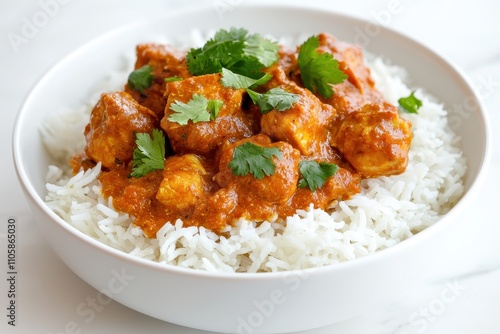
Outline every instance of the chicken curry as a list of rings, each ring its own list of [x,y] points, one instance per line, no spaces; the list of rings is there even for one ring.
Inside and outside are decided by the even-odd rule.
[[[402,173],[406,169],[411,138],[411,124],[399,116],[397,107],[386,102],[376,88],[360,48],[340,41],[326,33],[314,36],[295,49],[288,49],[256,34],[251,35],[245,29],[221,30],[201,48],[183,52],[168,45],[152,44],[138,44],[135,67],[122,91],[103,93],[91,113],[90,121],[84,132],[86,139],[85,153],[71,159],[74,171],[101,163],[100,180],[104,197],[111,197],[114,209],[130,214],[148,237],[153,238],[165,223],[182,219],[184,226],[201,226],[219,233],[240,218],[259,221],[286,217],[311,206],[328,210],[336,201],[347,199],[360,191],[361,179]]]

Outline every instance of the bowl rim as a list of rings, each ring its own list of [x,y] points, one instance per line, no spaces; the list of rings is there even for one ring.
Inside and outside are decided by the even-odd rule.
[[[373,22],[372,21],[330,9],[327,10],[301,4],[274,4],[270,3],[254,4],[241,3],[237,7],[243,9],[259,9],[279,11],[300,11],[306,15],[327,15],[344,19],[359,24],[374,24],[381,28],[381,34],[389,34],[396,38],[404,40],[432,56],[436,60],[448,67],[448,71],[453,72],[471,92],[479,111],[485,132],[485,141],[484,154],[477,173],[471,183],[470,187],[452,209],[436,222],[422,231],[388,248],[380,250],[372,254],[343,262],[319,267],[286,271],[249,273],[245,272],[215,272],[179,267],[137,257],[107,245],[85,234],[69,224],[51,210],[37,193],[27,174],[20,149],[21,135],[21,130],[30,100],[54,71],[60,66],[78,56],[79,53],[95,44],[121,34],[135,27],[140,27],[173,17],[202,12],[212,7],[206,4],[192,7],[173,10],[167,14],[161,14],[152,18],[142,19],[116,27],[84,43],[58,60],[42,73],[28,91],[16,115],[12,137],[12,153],[16,174],[19,182],[24,191],[25,197],[33,202],[58,225],[75,238],[84,243],[122,261],[131,261],[134,265],[160,271],[192,276],[228,279],[233,280],[283,278],[287,276],[302,272],[306,272],[312,275],[319,275],[324,272],[339,272],[365,263],[379,261],[418,243],[424,242],[427,235],[435,234],[453,221],[465,207],[478,193],[482,185],[485,181],[491,158],[491,133],[489,117],[476,89],[470,83],[462,69],[445,57],[419,41],[391,27]]]

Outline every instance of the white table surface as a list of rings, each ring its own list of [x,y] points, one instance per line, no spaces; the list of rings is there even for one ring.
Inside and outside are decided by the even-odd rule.
[[[205,2],[214,5],[237,6],[250,0],[171,1],[165,0],[132,1],[34,0],[12,1],[0,0],[0,91],[1,100],[0,145],[1,149],[0,260],[0,333],[203,333],[198,331],[166,323],[135,312],[115,302],[96,308],[95,317],[87,322],[77,314],[77,307],[96,296],[96,291],[71,272],[54,254],[40,236],[17,182],[11,158],[11,136],[15,116],[23,100],[36,80],[52,65],[69,52],[102,33],[136,19],[154,16],[180,7],[191,6]],[[312,7],[327,8],[380,22],[405,33],[429,46],[462,68],[479,91],[490,116],[493,133],[493,148],[492,163],[484,189],[465,215],[469,223],[459,225],[445,240],[443,263],[432,273],[433,281],[415,288],[399,300],[360,317],[324,328],[308,331],[309,334],[329,333],[402,334],[418,333],[441,334],[500,333],[500,219],[493,209],[498,206],[497,188],[500,184],[500,151],[497,145],[500,139],[500,2],[493,0],[458,1],[446,0],[428,0],[288,1],[266,0],[278,3],[302,3]],[[8,305],[6,227],[9,216],[17,221],[18,273],[16,327],[8,326],[7,309]],[[26,43],[15,46],[9,40],[9,33],[21,34],[26,21],[31,21],[44,10],[50,12],[51,16],[44,26],[31,33]],[[399,3],[400,12],[389,17],[382,15],[395,2]],[[217,16],[215,9],[207,15]]]

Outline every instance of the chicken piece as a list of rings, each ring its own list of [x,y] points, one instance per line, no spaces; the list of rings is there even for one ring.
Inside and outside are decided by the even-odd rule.
[[[308,187],[302,188],[298,188],[293,197],[286,203],[278,207],[279,217],[293,216],[298,209],[303,209],[308,207],[312,204],[316,208],[322,208],[326,210],[339,200],[345,200],[360,192],[361,176],[357,173],[345,168],[339,167],[337,173],[327,179],[321,188],[311,191]]]
[[[208,174],[198,157],[192,154],[176,156],[169,157],[165,162],[163,173],[163,179],[156,195],[156,199],[168,208],[174,208],[183,211],[192,211],[198,200],[203,197],[206,191],[206,183],[205,179]]]
[[[188,69],[184,52],[181,52],[168,45],[156,44],[141,44],[136,47],[137,58],[134,69],[138,69],[145,65],[150,65],[153,69],[154,80],[149,88],[145,89],[142,93],[137,90],[132,88],[127,84],[125,87],[125,91],[131,94],[136,101],[150,109],[158,115],[160,119],[163,115],[167,100],[164,94],[166,86],[165,78],[176,76],[182,78],[186,78],[191,76]]]
[[[336,119],[342,120],[345,115],[362,107],[366,104],[375,102],[382,103],[383,99],[381,94],[375,87],[375,83],[371,76],[371,72],[365,61],[362,49],[363,48],[338,40],[330,34],[322,33],[318,35],[320,44],[318,48],[318,53],[330,53],[339,62],[339,68],[349,77],[341,83],[333,85],[334,94],[328,99],[321,97],[322,101],[327,103],[333,106],[337,112]],[[280,50],[280,66],[291,79],[302,86],[302,82],[297,57],[299,52],[293,52],[286,50]]]
[[[365,61],[362,48],[358,46],[337,40],[336,38],[323,32],[319,37],[320,46],[318,48],[318,52],[324,52],[332,54],[334,58],[339,62],[339,68],[349,77],[343,82],[333,86],[334,93],[326,102],[330,104],[336,109],[338,114],[341,119],[349,113],[357,110],[369,103],[383,103],[384,100],[381,94],[375,87],[375,83],[371,76],[370,70]]]
[[[225,145],[222,150],[219,162],[219,173],[214,177],[219,186],[223,188],[232,186],[236,188],[237,193],[257,199],[252,205],[257,206],[259,202],[265,201],[269,203],[278,204],[286,202],[293,194],[297,188],[298,176],[298,165],[300,161],[300,152],[285,142],[279,142],[271,143],[270,137],[260,134],[253,137],[241,140],[232,144]],[[281,158],[273,156],[272,160],[276,167],[274,173],[259,180],[254,175],[250,173],[244,176],[240,176],[234,175],[232,170],[229,165],[233,158],[234,149],[247,142],[250,142],[256,145],[266,148],[278,148],[281,152]]]
[[[155,114],[147,108],[140,105],[127,92],[116,92],[112,93],[105,93],[101,95],[100,99],[92,110],[89,124],[85,128],[84,134],[86,138],[86,144],[85,151],[86,155],[96,162],[101,162],[104,167],[111,169],[121,166],[132,160],[136,133],[150,132],[157,126],[157,119]]]
[[[345,158],[362,176],[367,178],[399,174],[405,171],[408,161],[408,154],[412,138],[411,123],[398,116],[398,108],[388,103],[382,104],[368,104],[358,111],[348,114],[345,118],[332,142],[333,146],[339,149]]]
[[[300,87],[288,78],[281,67],[275,66],[268,71],[273,77],[270,82],[266,84],[265,88],[268,89],[276,87],[280,87],[286,91],[299,95],[299,100],[288,109],[284,111],[273,110],[261,116],[261,126],[262,132],[274,139],[287,142],[299,150],[304,155],[313,156],[324,156],[323,151],[327,149],[328,127],[335,115],[335,111],[333,107],[327,104],[322,103],[317,97],[308,90]]]
[[[226,140],[231,142],[252,136],[254,132],[254,126],[252,120],[242,111],[243,89],[235,89],[222,86],[220,82],[221,74],[210,74],[190,78],[180,81],[170,82],[167,86],[168,101],[165,110],[165,115],[161,121],[161,126],[168,135],[172,147],[175,152],[180,154],[189,152],[206,156],[211,155]],[[208,100],[214,99],[224,102],[215,120],[194,123],[190,120],[186,126],[168,119],[174,112],[170,107],[174,102],[188,103],[195,94],[202,95]]]

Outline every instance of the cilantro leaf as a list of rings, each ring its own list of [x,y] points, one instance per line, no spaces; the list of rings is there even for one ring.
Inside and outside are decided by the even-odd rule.
[[[242,57],[232,63],[221,67],[226,67],[236,73],[256,79],[261,78],[262,74],[261,70],[264,68],[260,62],[255,58],[246,56],[242,56]]]
[[[199,75],[217,73],[221,71],[222,67],[228,67],[232,62],[233,55],[239,56],[243,55],[244,39],[247,34],[246,29],[239,29],[231,28],[229,31],[222,29],[216,32],[213,38],[206,42],[204,46],[200,48],[190,50],[186,56],[190,73],[194,75]]]
[[[278,61],[278,56],[279,46],[278,44],[267,39],[258,34],[255,34],[248,36],[244,50],[245,55],[250,56],[256,57],[264,67],[268,67]]]
[[[152,137],[147,133],[137,133],[135,142],[137,146],[133,152],[132,171],[130,175],[132,177],[141,177],[154,170],[161,170],[164,168],[165,152],[165,138],[162,131],[154,128],[152,132]]]
[[[231,87],[237,89],[248,88],[257,86],[262,85],[269,81],[273,76],[267,73],[262,76],[262,77],[258,79],[254,79],[240,74],[235,73],[228,69],[222,67],[222,73],[221,84],[226,87]]]
[[[247,36],[248,32],[246,29],[242,28],[237,28],[231,27],[229,30],[221,29],[216,32],[214,36],[213,40],[220,42],[233,41],[239,41],[243,42]]]
[[[263,115],[274,109],[281,111],[289,109],[293,104],[299,100],[299,95],[288,92],[278,87],[271,89],[265,93],[258,93],[249,88],[264,84],[269,81],[272,77],[268,72],[258,79],[254,79],[246,76],[235,73],[225,68],[222,68],[222,75],[221,82],[223,86],[237,89],[241,89],[245,88],[254,103],[258,105]]]
[[[209,113],[210,117],[210,120],[215,120],[219,113],[222,106],[223,106],[223,102],[219,100],[211,99],[212,100],[208,100],[207,107],[208,108],[206,108]]]
[[[140,68],[135,70],[129,75],[128,79],[128,83],[131,88],[138,90],[142,95],[145,89],[150,87],[154,79],[152,66],[148,65],[145,65]]]
[[[262,114],[266,114],[272,110],[284,111],[291,108],[291,106],[299,100],[299,95],[288,92],[281,88],[275,87],[263,94],[247,89],[247,91],[253,102],[258,105]]]
[[[330,98],[333,94],[333,89],[331,85],[341,83],[348,77],[339,67],[338,61],[334,59],[332,54],[328,53],[318,53],[317,49],[319,46],[319,38],[316,36],[312,36],[301,45],[300,48],[298,58],[298,64],[300,69],[301,77],[305,87],[315,94],[318,93],[325,98]]]
[[[189,72],[194,75],[199,75],[217,73],[221,72],[222,68],[226,68],[236,73],[256,79],[262,76],[261,70],[278,60],[278,45],[275,43],[263,38],[259,34],[248,35],[248,30],[232,28],[229,30],[222,29],[216,32],[213,38],[206,42],[204,46],[200,48],[190,50],[186,56]]]
[[[170,109],[174,111],[167,120],[177,123],[181,125],[186,125],[190,119],[194,123],[215,120],[223,104],[222,101],[213,99],[207,100],[203,95],[197,94],[193,94],[192,98],[186,103],[175,101],[170,105]]]
[[[399,106],[400,109],[408,113],[412,113],[417,114],[419,109],[422,105],[422,101],[415,97],[414,93],[416,91],[412,91],[410,95],[406,97],[403,97],[398,100]]]
[[[309,160],[305,160],[300,162],[299,167],[300,172],[302,176],[299,181],[298,186],[299,188],[303,188],[308,187],[312,191],[321,188],[328,178],[338,172],[338,166],[334,164],[322,162],[319,163],[315,161]]]
[[[276,166],[272,160],[272,155],[278,158],[282,158],[282,152],[277,147],[269,148],[265,148],[254,144],[250,142],[245,142],[245,143],[235,148],[233,153],[233,157],[229,165],[234,175],[240,176],[244,176],[250,173],[254,175],[254,177],[260,180],[266,175],[267,176],[274,174]]]

